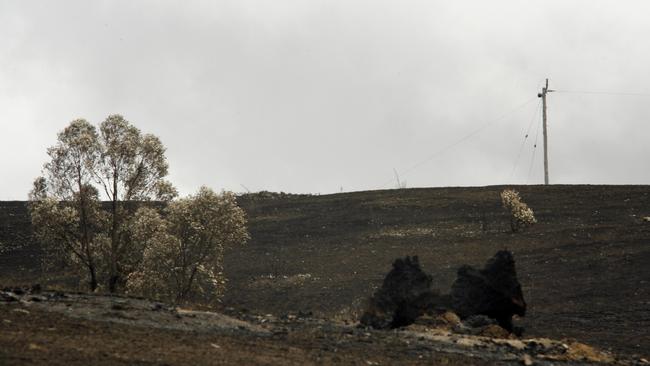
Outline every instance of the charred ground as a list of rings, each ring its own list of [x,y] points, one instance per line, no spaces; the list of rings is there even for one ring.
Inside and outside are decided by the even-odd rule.
[[[433,287],[448,291],[460,266],[466,264],[479,267],[498,250],[506,248],[514,253],[518,275],[528,307],[527,316],[518,323],[526,328],[526,336],[567,337],[622,353],[648,354],[650,339],[647,330],[650,326],[650,224],[642,219],[650,214],[650,186],[515,186],[540,222],[524,232],[511,234],[508,218],[500,205],[499,192],[505,187],[494,187],[410,189],[362,192],[317,196],[266,194],[244,195],[239,201],[249,215],[252,240],[245,246],[226,254],[225,263],[229,283],[223,306],[260,314],[312,313],[318,317],[352,320],[359,316],[365,299],[381,284],[394,259],[408,255],[418,255],[422,266],[433,277]],[[11,245],[26,244],[23,248],[0,253],[0,283],[34,282],[38,277],[38,247],[31,242],[29,224],[24,202],[1,202],[0,207],[0,242]]]

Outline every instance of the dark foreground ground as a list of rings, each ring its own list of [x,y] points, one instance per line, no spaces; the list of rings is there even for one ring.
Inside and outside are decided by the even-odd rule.
[[[455,277],[455,270],[462,264],[481,265],[499,249],[506,248],[514,252],[519,277],[529,309],[527,316],[518,323],[526,328],[526,336],[576,339],[618,353],[648,357],[650,351],[650,223],[642,218],[650,215],[650,186],[522,186],[517,188],[526,202],[534,209],[539,224],[518,234],[509,233],[509,220],[500,207],[499,193],[503,187],[413,189],[349,193],[323,196],[247,195],[239,200],[249,215],[252,240],[246,246],[230,251],[225,260],[229,288],[224,299],[224,307],[260,314],[312,313],[314,317],[352,323],[357,318],[364,301],[381,283],[394,258],[418,254],[422,267],[434,277],[434,286],[446,293]],[[24,248],[0,253],[0,276],[5,284],[27,283],[41,276],[36,269],[39,249],[31,244],[24,203],[1,202],[0,207],[0,241],[6,244],[29,243]],[[238,337],[237,345],[254,353],[265,348]],[[121,334],[118,328],[96,325],[108,338],[113,331]],[[270,348],[290,346],[267,339],[259,340]],[[380,345],[363,352],[381,352],[386,348]],[[126,332],[124,339],[142,337]],[[65,322],[59,329],[77,325]],[[163,337],[167,333],[159,331],[155,337]]]
[[[447,328],[431,328],[418,324],[392,331],[379,331],[361,328],[326,319],[292,314],[280,317],[271,315],[255,316],[230,310],[231,316],[220,313],[179,309],[143,299],[57,292],[17,295],[10,290],[0,292],[0,364],[5,365],[277,365],[432,365],[597,365],[601,364],[626,365],[643,365],[645,360],[609,354],[577,342],[542,339],[493,338],[456,333]]]

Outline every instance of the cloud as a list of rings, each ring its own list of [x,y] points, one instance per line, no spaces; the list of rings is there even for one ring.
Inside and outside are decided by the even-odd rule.
[[[411,186],[478,185],[528,181],[534,138],[527,140],[516,170],[512,172],[524,135],[537,106],[536,95],[545,76],[551,78],[551,88],[579,91],[647,92],[649,55],[645,42],[650,26],[643,18],[650,6],[638,1],[615,5],[602,1],[524,3],[515,1],[477,2],[299,1],[97,2],[69,1],[52,3],[24,1],[0,4],[0,118],[2,125],[0,145],[6,176],[0,199],[23,199],[46,158],[45,149],[54,143],[58,131],[75,118],[83,117],[98,123],[111,113],[121,113],[144,131],[159,135],[168,148],[171,178],[185,194],[203,185],[242,191],[241,183],[253,190],[279,190],[295,192],[328,192],[391,187],[394,167]],[[650,150],[640,137],[649,135],[645,121],[650,111],[646,96],[600,95],[558,92],[549,96],[549,121],[551,181],[558,183],[647,183],[650,173],[639,170]],[[434,158],[425,159],[531,98],[526,106]],[[541,172],[541,160],[536,159],[534,172]]]

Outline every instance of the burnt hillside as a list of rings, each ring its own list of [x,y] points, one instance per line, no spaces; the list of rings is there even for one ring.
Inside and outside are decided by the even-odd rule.
[[[509,221],[500,204],[499,193],[504,186],[487,187],[410,189],[360,192],[318,196],[259,194],[241,196],[240,203],[248,212],[252,239],[247,245],[226,254],[226,269],[229,282],[223,305],[260,313],[312,312],[318,315],[350,318],[363,300],[379,285],[394,259],[408,255],[418,255],[423,268],[434,276],[434,286],[446,292],[454,279],[456,270],[462,263],[480,266],[499,249],[506,248],[514,252],[518,273],[529,308],[526,318],[520,322],[531,336],[568,337],[624,352],[645,353],[650,349],[650,285],[650,224],[642,219],[650,214],[650,186],[515,186],[540,222],[528,230],[515,234],[509,233]],[[37,279],[38,246],[30,240],[30,230],[24,202],[0,202],[0,243],[25,245],[21,248],[0,253],[0,272],[2,282]]]

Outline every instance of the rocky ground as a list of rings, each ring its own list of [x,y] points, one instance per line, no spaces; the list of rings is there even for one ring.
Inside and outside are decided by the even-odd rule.
[[[233,364],[299,365],[322,364],[368,365],[431,365],[577,365],[600,364],[633,365],[647,364],[647,360],[617,356],[574,341],[508,337],[507,333],[489,334],[485,327],[478,328],[482,335],[471,334],[471,327],[462,324],[452,314],[448,314],[434,326],[430,318],[407,327],[388,331],[375,330],[298,314],[280,316],[245,314],[229,308],[230,315],[213,312],[182,309],[142,299],[122,297],[16,289],[6,289],[0,292],[0,364],[5,365],[139,365]]]

